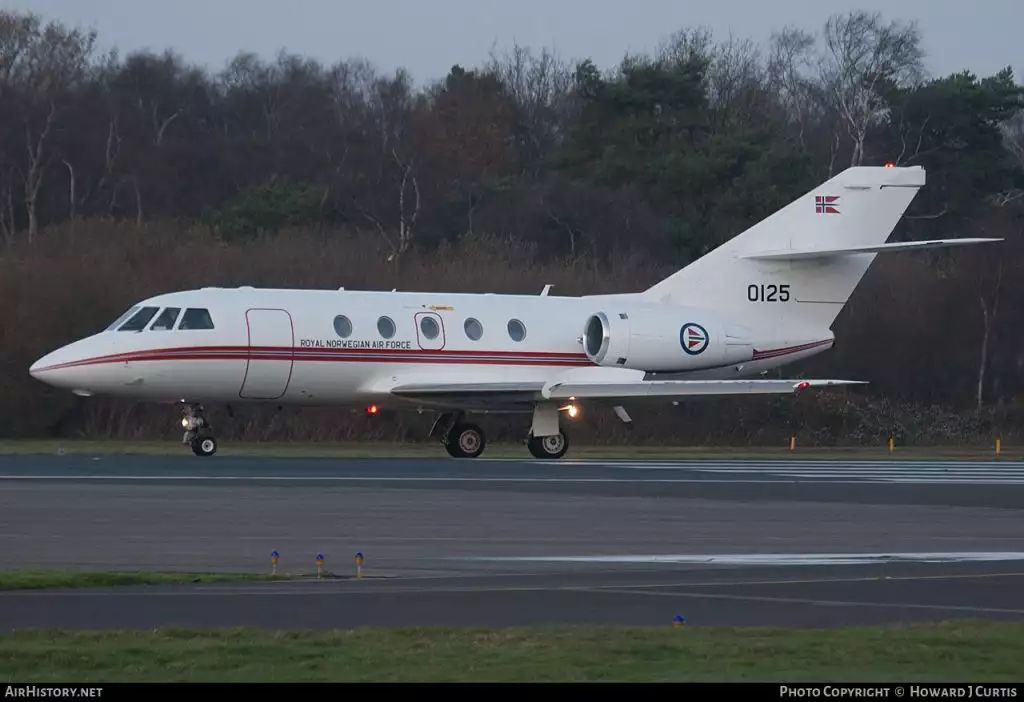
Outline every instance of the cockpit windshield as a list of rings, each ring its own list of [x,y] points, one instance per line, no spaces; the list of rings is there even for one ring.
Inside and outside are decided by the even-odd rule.
[[[126,322],[118,328],[118,331],[133,331],[138,332],[143,330],[156,314],[160,308],[155,306],[142,307]]]
[[[105,329],[105,331],[112,331],[116,329],[139,309],[139,306],[133,306],[120,316]]]
[[[164,309],[150,328],[152,330],[169,330],[173,329],[174,324],[182,308],[174,307],[169,307]]]
[[[178,328],[182,330],[203,330],[214,329],[213,321],[208,310],[206,309],[189,308],[185,312]]]
[[[142,332],[152,322],[148,330],[175,330],[175,322],[180,317],[180,321],[177,330],[211,330],[215,328],[210,312],[204,308],[187,308],[183,314],[180,307],[169,307],[161,309],[157,306],[147,306],[135,305],[125,312],[106,328],[106,331],[125,331]]]

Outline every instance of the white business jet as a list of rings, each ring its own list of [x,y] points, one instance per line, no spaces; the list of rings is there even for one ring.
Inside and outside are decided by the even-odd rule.
[[[857,381],[767,379],[766,372],[832,348],[831,325],[878,253],[995,241],[1000,239],[966,239],[884,243],[926,179],[923,168],[851,167],[649,289],[637,293],[572,297],[549,295],[550,285],[538,295],[471,294],[234,288],[209,288],[159,295],[135,304],[105,330],[47,354],[30,368],[32,377],[83,396],[107,395],[183,405],[184,442],[200,457],[215,454],[218,445],[202,409],[206,403],[260,403],[358,408],[373,414],[381,410],[432,411],[438,415],[431,432],[453,457],[479,457],[485,448],[484,432],[465,418],[474,413],[532,413],[526,446],[536,458],[562,458],[569,445],[561,417],[574,417],[585,405],[609,405],[623,422],[631,422],[624,405],[643,400],[665,402],[694,397],[797,392],[807,388],[848,385]]]

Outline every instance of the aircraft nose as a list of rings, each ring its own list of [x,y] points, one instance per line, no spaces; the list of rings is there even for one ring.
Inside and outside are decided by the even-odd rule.
[[[40,379],[48,367],[55,365],[53,356],[55,355],[51,353],[43,356],[34,362],[29,369],[29,373],[33,378]]]
[[[94,362],[97,357],[102,357],[107,350],[106,346],[91,338],[77,341],[48,353],[34,362],[28,370],[29,374],[37,380],[55,388],[70,390],[77,395],[89,396],[103,389],[112,379],[102,368],[98,371]],[[119,380],[115,373],[114,380]]]
[[[45,383],[59,387],[63,386],[70,380],[69,375],[74,375],[74,354],[68,351],[68,346],[47,354],[35,361],[29,368],[29,373],[32,377]]]

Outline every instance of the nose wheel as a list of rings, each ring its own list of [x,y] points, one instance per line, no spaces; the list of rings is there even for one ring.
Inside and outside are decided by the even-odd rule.
[[[206,419],[201,406],[191,404],[182,420],[182,425],[185,429],[182,441],[183,444],[189,445],[195,455],[200,456],[210,456],[216,453],[217,447],[217,442]]]
[[[217,449],[217,442],[212,436],[206,437],[194,437],[189,443],[194,454],[198,456],[209,456],[214,454]]]

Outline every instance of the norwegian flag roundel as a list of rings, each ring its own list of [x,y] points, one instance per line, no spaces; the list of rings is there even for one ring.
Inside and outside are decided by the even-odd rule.
[[[694,323],[688,323],[682,326],[680,333],[680,343],[685,353],[692,355],[697,355],[703,352],[707,347],[709,343],[709,336],[706,330],[701,325]]]

